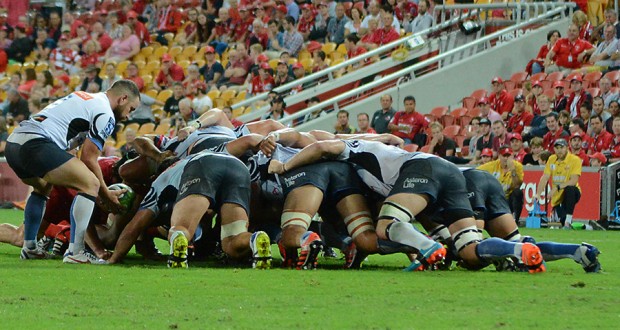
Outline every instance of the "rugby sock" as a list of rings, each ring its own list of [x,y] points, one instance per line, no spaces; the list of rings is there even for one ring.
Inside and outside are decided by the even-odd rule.
[[[45,210],[47,200],[46,196],[33,192],[32,192],[25,206],[24,219],[24,240],[23,247],[30,249],[34,249],[36,246],[36,240],[39,229]]]
[[[378,251],[379,254],[384,255],[398,253],[415,253],[418,251],[412,247],[395,242],[381,239],[377,239]]]
[[[540,248],[542,254],[545,261],[551,261],[568,258],[571,258],[576,261],[582,260],[581,259],[580,245],[576,244],[567,244],[551,242],[540,242],[535,244]]]
[[[389,240],[410,246],[411,246],[419,250],[425,250],[433,246],[435,242],[423,234],[416,230],[414,226],[410,223],[398,222],[393,222],[387,227],[386,231],[386,235]]]
[[[519,243],[511,242],[498,238],[487,238],[477,244],[476,249],[476,253],[479,257],[487,259],[501,259],[507,257],[514,257],[521,258],[521,249],[523,244]]]
[[[565,227],[570,227],[572,223],[572,221],[573,215],[566,215],[565,223]]]
[[[94,208],[96,197],[82,193],[78,193],[74,199],[70,210],[71,230],[70,248],[69,252],[76,254],[85,249],[84,237]]]

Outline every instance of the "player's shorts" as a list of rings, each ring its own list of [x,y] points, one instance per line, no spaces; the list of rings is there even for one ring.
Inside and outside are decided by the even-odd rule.
[[[443,159],[434,157],[425,159],[414,159],[407,162],[401,167],[400,173],[389,195],[389,196],[401,193],[427,195],[430,199],[428,207],[425,209],[425,213],[432,214],[436,209],[441,209],[442,218],[444,219],[444,225],[449,225],[458,220],[467,217],[472,217],[473,213],[468,199],[465,179],[458,168],[454,165]],[[459,214],[455,218],[454,214]]]
[[[6,159],[9,165],[14,171],[18,177],[22,179],[35,178],[35,177],[42,178],[49,172],[59,167],[74,157],[74,156],[61,149],[53,142],[50,139],[33,134],[17,133],[19,134],[12,134],[7,141],[5,152]]]
[[[362,194],[360,181],[350,164],[343,162],[332,161],[334,162],[324,162],[307,165],[291,171],[279,176],[280,183],[282,187],[285,196],[295,189],[307,185],[311,185],[321,190],[324,195],[323,200],[335,205],[343,198],[352,194]]]
[[[190,195],[202,195],[209,199],[211,204],[210,209],[218,210],[225,203],[232,203],[240,205],[249,215],[249,203],[251,191],[250,186],[250,176],[247,167],[240,161],[234,157],[215,154],[209,154],[188,162],[183,171],[181,178],[177,202]]]
[[[463,172],[466,182],[469,200],[472,208],[476,214],[476,218],[487,221],[494,219],[502,215],[511,213],[508,203],[504,196],[504,192],[500,183],[494,176],[487,172],[473,169],[475,170],[468,170]]]

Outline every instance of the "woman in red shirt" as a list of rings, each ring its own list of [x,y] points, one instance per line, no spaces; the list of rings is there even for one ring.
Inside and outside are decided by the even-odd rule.
[[[548,53],[550,49],[552,49],[556,41],[561,37],[561,33],[557,30],[551,30],[547,35],[547,42],[541,46],[537,55],[534,59],[530,60],[526,67],[526,71],[531,75],[545,71],[544,70],[544,62]]]

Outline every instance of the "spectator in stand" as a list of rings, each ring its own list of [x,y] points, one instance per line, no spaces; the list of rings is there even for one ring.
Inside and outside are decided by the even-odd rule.
[[[271,72],[271,68],[268,63],[264,62],[260,66],[259,70],[259,74],[253,78],[250,84],[250,95],[253,96],[268,92],[274,87],[274,82],[273,78],[270,73]]]
[[[120,38],[114,40],[111,46],[106,53],[105,57],[107,61],[119,62],[130,59],[135,55],[140,52],[140,41],[138,37],[134,34],[131,27],[127,24],[121,26],[122,34]]]
[[[563,110],[558,113],[558,117],[559,125],[566,131],[568,131],[570,126],[571,118],[569,112],[565,110]],[[591,106],[587,103],[583,103],[588,106],[587,107],[588,111],[588,115],[590,110],[591,111]]]
[[[134,123],[138,123],[141,125],[145,123],[155,123],[155,118],[152,112],[152,105],[164,106],[164,103],[149,96],[145,94],[140,94],[140,105],[133,111],[130,114],[127,121],[125,121],[125,124]]]
[[[63,35],[59,40],[58,47],[52,50],[50,54],[50,65],[56,70],[61,71],[65,71],[73,75],[78,73],[80,69],[78,65],[75,65],[80,62],[81,58],[77,51],[73,50],[68,43],[67,37]]]
[[[8,27],[6,25],[2,25],[1,27],[0,25],[0,49],[4,50],[9,48],[13,40],[8,37],[9,31],[8,32]],[[41,30],[44,35],[43,40],[47,40],[47,33],[45,30]],[[37,40],[39,40],[38,35],[37,36]],[[49,47],[52,48],[54,47]]]
[[[35,98],[39,100],[43,98],[48,98],[51,96],[51,92],[53,88],[54,80],[53,76],[49,70],[44,70],[36,73],[36,82],[31,92],[29,99]]]
[[[190,121],[197,119],[199,116],[194,110],[192,106],[191,101],[189,98],[183,98],[179,101],[178,105],[179,109],[178,117],[179,115],[183,122],[187,123]]]
[[[57,99],[65,96],[73,92],[73,90],[70,86],[70,78],[67,74],[63,74],[59,76],[58,75],[57,80],[58,84],[52,89],[51,94],[51,98],[53,99]]]
[[[21,96],[27,100],[35,87],[37,78],[36,71],[32,68],[28,68],[24,70],[25,75],[25,79],[24,83],[19,85],[17,89]]]
[[[198,12],[197,8],[189,8],[186,12],[186,16],[187,18],[180,29],[180,32],[176,33],[181,33],[185,35],[185,38],[180,38],[183,39],[178,41],[182,45],[186,45],[193,40],[194,40],[197,32]]]
[[[100,47],[100,51],[103,56],[111,46],[113,42],[112,38],[106,33],[102,23],[98,22],[94,22],[91,27],[91,40],[95,40],[99,43]]]
[[[504,87],[503,80],[499,77],[494,77],[492,80],[492,89],[491,93],[488,98],[491,108],[501,115],[504,120],[506,120],[511,110],[513,109],[514,103],[513,97],[510,94]]]
[[[118,14],[115,12],[110,12],[107,16],[106,22],[104,25],[104,27],[109,36],[114,40],[115,40],[122,37],[122,26],[119,22]]]
[[[345,15],[345,9],[343,3],[338,3],[336,6],[336,16],[330,20],[327,26],[327,41],[335,43],[338,45],[344,42],[345,32],[345,26],[349,23],[350,19]]]
[[[371,126],[377,133],[381,134],[386,133],[390,133],[391,129],[388,127],[397,111],[391,106],[393,101],[391,95],[387,94],[383,94],[380,99],[381,109],[377,110],[373,115]]]
[[[337,114],[337,121],[335,125],[335,130],[334,134],[352,134],[356,131],[355,130],[349,123],[349,112],[345,110],[340,110]]]
[[[52,11],[49,15],[48,34],[49,38],[53,39],[56,42],[58,42],[61,35],[62,20],[58,12],[54,11]]]
[[[280,31],[280,27],[279,22],[275,20],[271,20],[268,24],[267,30],[268,40],[265,54],[271,59],[278,57],[280,52],[279,50],[282,46],[284,42],[284,32]]]
[[[293,0],[283,0],[286,5],[287,12],[286,13],[287,15],[293,17],[296,23],[300,18],[300,8],[297,3]]]
[[[545,72],[550,73],[559,71],[568,72],[582,67],[586,50],[593,48],[593,45],[587,41],[579,38],[579,29],[576,24],[571,24],[568,29],[567,36],[566,38],[560,38],[549,52],[547,55],[545,65]]]
[[[582,141],[582,145],[581,148],[587,153],[592,143],[592,139],[586,132],[586,127],[584,121],[580,118],[576,118],[571,121],[569,128],[569,132],[571,136],[574,134],[579,133]]]
[[[314,73],[325,69],[329,67],[329,65],[325,62],[326,56],[325,52],[321,50],[315,50],[313,53],[313,67],[312,72]]]
[[[169,117],[176,115],[179,111],[179,101],[185,97],[185,91],[183,85],[179,82],[174,82],[172,86],[173,95],[167,99],[164,105],[163,110],[167,113]]]
[[[492,149],[488,148],[485,148],[481,151],[480,156],[480,160],[479,162],[482,166],[482,164],[486,164],[492,161],[493,159],[493,153]]]
[[[570,114],[571,118],[574,118],[578,116],[578,112],[580,108],[582,103],[587,102],[592,105],[592,96],[583,88],[582,83],[582,79],[580,76],[576,76],[571,79],[571,89],[572,91],[568,98],[565,110],[567,110]]]
[[[379,22],[378,20],[373,18],[369,20],[368,24],[368,28],[363,30],[366,32],[360,40],[361,45],[369,44],[370,43],[375,32],[378,30]]]
[[[537,102],[540,114],[534,116],[530,124],[531,128],[524,139],[528,140],[532,137],[543,137],[548,131],[546,123],[546,117],[551,111],[549,98],[544,94],[543,94],[538,97]]]
[[[193,39],[189,39],[188,42],[195,44],[200,48],[204,47],[208,45],[208,41],[213,32],[213,30],[215,27],[215,22],[207,17],[207,15],[201,12],[198,15],[196,26],[196,32]]]
[[[523,165],[541,165],[540,160],[540,154],[544,151],[543,144],[543,139],[539,137],[535,137],[530,140],[529,144],[530,148],[530,152],[524,157],[523,161]]]
[[[7,96],[8,106],[4,109],[3,114],[6,117],[8,124],[12,126],[17,124],[24,120],[29,118],[30,114],[27,100],[23,98],[17,90],[11,88],[7,90]]]
[[[409,95],[404,98],[404,111],[396,112],[393,117],[388,126],[392,134],[401,138],[408,144],[414,143],[423,146],[426,144],[426,134],[424,134],[424,129],[429,126],[429,121],[423,115],[416,111],[416,101],[414,96]]]
[[[593,27],[588,19],[587,15],[582,11],[578,10],[573,13],[572,23],[578,27],[579,38],[583,40],[589,41],[592,36]]]
[[[185,79],[184,79],[182,83],[185,89],[185,95],[191,99],[196,95],[197,91],[197,85],[202,82],[200,75],[198,66],[195,64],[190,64],[187,68],[187,75]]]
[[[244,44],[237,44],[235,49],[229,51],[229,62],[225,70],[223,75],[226,80],[220,80],[219,86],[221,91],[231,88],[239,90],[242,88],[249,73],[249,70],[252,64],[252,60],[247,54]]]
[[[127,66],[125,74],[125,79],[131,80],[132,81],[136,84],[140,91],[144,91],[145,85],[143,78],[139,75],[139,71],[138,67],[135,63],[131,62]]]
[[[510,136],[510,146],[512,150],[512,154],[514,155],[514,159],[522,164],[527,153],[523,147],[523,140],[522,136],[518,133],[512,133]]]
[[[271,104],[269,111],[262,116],[261,119],[268,119],[279,120],[283,118],[286,114],[284,110],[286,108],[286,104],[282,96],[277,96],[271,101],[270,106]]]
[[[182,82],[185,78],[185,76],[183,68],[177,64],[173,62],[172,56],[166,53],[162,55],[161,62],[161,68],[153,84],[153,88],[159,91],[169,88],[176,82]]]
[[[252,45],[256,44],[260,45],[263,49],[267,49],[269,41],[269,37],[268,30],[265,25],[261,20],[255,19],[252,24],[252,31],[248,36],[246,42],[246,47],[251,49]]]
[[[547,59],[547,54],[553,47],[559,38],[561,38],[561,33],[557,30],[552,30],[547,33],[547,42],[543,45],[541,47],[536,57],[528,62],[528,64],[526,67],[526,71],[531,75],[542,72],[544,71],[545,67],[549,66],[555,63],[555,58],[551,59],[550,62],[546,63]]]
[[[89,27],[86,25],[82,23],[80,23],[77,27],[76,32],[76,36],[74,37],[70,37],[68,41],[68,43],[71,47],[73,49],[79,52],[83,52],[83,46],[86,41],[90,39],[90,36],[88,32]]]
[[[78,89],[79,90],[83,91],[87,91],[90,84],[93,83],[99,86],[101,86],[102,82],[102,80],[99,76],[99,69],[94,66],[90,66],[84,70],[85,74],[85,77],[82,83]]]
[[[47,61],[52,49],[56,47],[56,45],[53,39],[48,38],[48,35],[46,31],[42,29],[37,29],[35,32],[35,39],[33,43],[33,52],[35,55],[35,61]],[[7,47],[2,47],[3,42],[2,37],[3,34],[7,34],[1,29],[7,29],[4,27],[0,27],[0,48],[3,49]]]
[[[160,44],[164,45],[168,45],[168,40],[163,36],[167,33],[176,33],[181,26],[182,22],[182,15],[180,11],[175,7],[177,6],[171,4],[169,0],[159,0],[158,12],[157,33],[158,35],[157,40]]]
[[[543,138],[543,143],[542,145],[544,149],[550,152],[554,152],[554,144],[557,139],[565,139],[569,137],[569,133],[565,131],[559,122],[559,117],[557,113],[552,112],[547,115],[546,120],[547,127],[548,131]]]
[[[233,21],[234,28],[233,31],[233,35],[235,42],[240,43],[245,43],[248,35],[251,29],[253,20],[255,20],[248,13],[248,8],[244,6],[238,7],[239,18]]]
[[[305,69],[301,63],[296,63],[292,65],[293,71],[294,81],[297,80],[302,79],[305,75]],[[312,81],[308,81],[293,87],[292,88],[290,94],[293,94],[298,93],[312,86],[312,85],[316,83]]]
[[[599,81],[598,83],[600,91],[599,97],[600,96],[604,101],[604,108],[609,110],[610,104],[613,100],[614,101],[618,100],[620,96],[615,91],[614,93],[611,89],[612,85],[611,81],[607,78],[606,77],[602,77]]]
[[[288,63],[281,61],[279,61],[277,65],[276,70],[274,77],[274,87],[280,87],[278,86],[284,85],[294,80],[293,79],[290,75],[289,77],[289,72]]]
[[[232,19],[230,18],[228,10],[225,8],[220,8],[218,12],[218,17],[219,21],[215,25],[215,27],[208,40],[207,41],[208,44],[214,47],[216,52],[221,55],[225,52],[228,47],[228,43],[232,42],[231,41],[232,31]]]
[[[323,109],[320,108],[316,110],[311,112],[306,115],[301,123],[305,123],[309,122],[309,121],[323,116],[327,114],[327,112]],[[306,101],[306,109],[316,105],[320,103],[320,99],[318,97],[314,96],[315,97],[312,97]]]
[[[366,113],[361,113],[357,115],[357,121],[358,127],[356,131],[354,132],[357,134],[374,134],[378,133],[368,124],[370,124],[369,115]]]
[[[344,35],[347,36],[353,33],[360,37],[360,30],[362,22],[364,18],[364,14],[363,14],[362,10],[357,7],[353,7],[352,9],[351,7],[351,19],[346,24],[344,28]]]
[[[584,135],[580,132],[576,132],[571,135],[570,140],[570,150],[572,154],[578,156],[582,161],[582,166],[589,166],[589,158],[588,156],[583,148],[583,143],[584,145],[583,139]]]
[[[608,153],[613,139],[614,139],[614,135],[610,133],[604,128],[604,124],[602,119],[599,115],[595,115],[591,117],[590,122],[592,133],[593,140],[589,150],[588,149],[588,154],[592,154],[596,152]]]
[[[525,98],[521,93],[514,98],[515,105],[515,109],[513,110],[513,114],[510,118],[508,122],[507,128],[509,132],[522,134],[525,127],[530,127],[532,121],[534,117],[531,112],[526,111],[526,107]]]
[[[469,124],[467,128],[467,136],[466,134],[467,139],[464,141],[464,145],[468,145],[469,154],[465,157],[471,161],[475,158],[477,141],[482,137],[482,131],[480,127],[480,123],[481,117],[473,117]]]
[[[231,107],[225,106],[227,107],[223,107],[222,110],[226,116],[227,116],[231,123],[235,128],[240,127],[244,123],[235,118],[232,118],[232,111]]]
[[[5,153],[6,143],[9,135],[7,122],[5,117],[1,116],[0,117],[0,157],[5,157]]]
[[[456,142],[443,134],[443,126],[438,122],[434,122],[430,123],[431,133],[432,137],[429,146],[428,153],[436,155],[443,158],[454,156],[456,152]]]
[[[269,23],[270,19],[270,18],[267,14],[265,9],[265,5],[261,4],[258,4],[255,9],[254,12],[254,17],[264,24],[265,26]]]
[[[610,117],[611,119],[611,115],[609,112],[605,111],[605,107],[603,98],[599,96],[593,98],[592,109],[591,115],[600,115],[603,120],[603,122],[606,122]]]
[[[120,157],[123,157],[130,158],[129,154],[135,152],[135,146],[136,132],[133,128],[128,128],[123,131],[125,138],[126,143],[122,145],[118,151],[120,153]]]
[[[606,156],[599,152],[593,154],[588,156],[589,160],[589,166],[594,167],[599,167],[597,168],[603,167],[607,164],[607,160]]]
[[[215,52],[214,48],[210,46],[206,46],[205,53],[205,57],[206,61],[204,66],[200,69],[200,73],[204,78],[207,85],[207,89],[210,90],[216,87],[218,83],[224,72],[224,69],[221,63],[216,60]]]
[[[481,118],[485,118],[492,122],[499,120],[502,120],[502,116],[499,113],[492,109],[487,97],[482,97],[478,102],[478,106],[480,109]]]
[[[502,145],[499,150],[499,159],[479,166],[477,169],[485,171],[491,174],[498,179],[505,193],[505,198],[509,201],[510,210],[516,222],[518,222],[520,218],[523,206],[523,192],[520,188],[524,177],[523,165],[514,158],[512,148],[507,145]]]
[[[610,163],[614,163],[620,160],[620,117],[616,117],[612,119],[613,123],[612,125],[613,133],[613,138],[609,148],[609,158]]]
[[[9,59],[22,63],[24,62],[26,57],[31,53],[33,49],[33,45],[31,40],[26,34],[26,27],[23,23],[19,23],[15,26],[14,33],[14,37],[12,42],[6,50]]]
[[[586,50],[585,52],[589,57],[587,64],[606,68],[615,66],[615,61],[611,57],[618,49],[617,44],[618,40],[615,36],[615,27],[609,25],[604,28],[604,38],[596,47]],[[587,67],[582,69],[582,71],[588,71],[592,69]]]
[[[549,101],[552,102],[552,111],[556,112],[560,112],[562,110],[566,109],[568,102],[568,98],[564,93],[564,83],[561,81],[557,81],[553,83],[552,87],[554,90],[554,99]]]
[[[477,139],[473,162],[470,163],[475,164],[480,164],[481,160],[481,154],[482,150],[487,149],[492,150],[493,142],[494,137],[491,128],[492,125],[490,120],[486,118],[481,118],[479,123],[480,125],[480,138]]]
[[[540,110],[538,104],[538,100],[541,95],[543,95],[543,87],[541,81],[533,81],[531,89],[531,93],[527,95],[526,100],[526,110],[534,115],[540,114]]]
[[[315,16],[313,12],[313,6],[309,4],[305,4],[301,6],[301,10],[302,14],[298,22],[297,27],[298,32],[300,32],[306,42],[310,35],[312,28],[315,23]]]
[[[608,110],[610,112],[611,116],[605,123],[606,128],[608,132],[613,133],[613,120],[616,118],[620,116],[620,103],[616,100],[610,102]]]
[[[354,34],[350,34],[346,36],[344,44],[347,51],[347,59],[351,59],[367,52],[365,48],[357,45],[359,41],[358,35]],[[352,65],[352,69],[355,70],[363,66],[366,61],[361,60]]]
[[[90,66],[95,66],[99,67],[101,62],[99,53],[100,49],[100,46],[98,42],[92,39],[90,39],[84,44],[83,49],[84,51],[80,58],[76,64],[76,67],[84,69]]]
[[[580,199],[581,193],[578,183],[582,168],[581,161],[577,156],[570,154],[567,141],[562,138],[556,140],[554,143],[555,154],[550,156],[548,160],[543,174],[538,184],[536,194],[533,199],[538,200],[541,205],[551,200],[551,205],[565,228],[570,228],[571,223],[575,206]],[[550,192],[543,197],[543,192],[546,188],[548,183],[552,187]]]
[[[192,106],[198,115],[202,115],[205,112],[213,108],[213,102],[207,94],[207,86],[205,82],[201,81],[195,84],[196,92],[195,96],[192,101]]]
[[[430,7],[428,0],[420,0],[418,3],[418,14],[409,25],[410,29],[411,30],[405,29],[405,32],[411,32],[415,34],[428,29],[434,24],[434,19],[432,15],[427,11]]]
[[[390,43],[400,38],[400,34],[392,25],[392,23],[395,19],[392,13],[386,12],[381,12],[381,20],[383,23],[383,27],[377,29],[372,35],[369,39],[368,43],[362,43],[363,46],[369,49],[373,49]]]
[[[104,91],[111,87],[113,83],[117,81],[118,80],[122,79],[122,77],[117,75],[116,70],[116,64],[113,62],[108,62],[105,66],[105,79],[103,79],[101,85],[101,89]]]
[[[150,35],[145,25],[138,19],[138,13],[132,10],[127,13],[127,20],[126,24],[130,27],[133,32],[133,34],[137,36],[140,42],[141,47],[150,45]],[[194,41],[197,39],[192,39],[188,36],[187,40]]]
[[[494,154],[494,159],[498,159],[497,158],[498,153],[501,145],[509,145],[510,141],[509,136],[506,130],[505,123],[502,121],[496,121],[492,123],[493,138],[493,142],[492,147]]]
[[[288,15],[282,23],[282,28],[284,29],[283,40],[282,44],[279,45],[275,43],[272,44],[272,48],[278,51],[286,51],[292,56],[296,57],[298,52],[300,51],[303,45],[303,36],[296,30],[294,18]]]
[[[589,123],[591,116],[592,108],[590,104],[586,102],[584,102],[581,106],[579,111],[579,115],[577,118],[581,119],[583,122],[588,124],[587,126],[586,132],[591,133],[591,127]]]
[[[381,8],[379,2],[376,0],[371,0],[368,4],[367,10],[367,14],[363,21],[362,22],[359,33],[362,35],[366,35],[371,31],[368,31],[369,27],[369,22],[373,19],[377,21],[377,24],[381,19],[380,14],[380,10]]]
[[[329,14],[329,10],[325,2],[318,2],[318,12],[316,16],[308,38],[310,40],[324,42],[327,34],[327,26],[329,21],[333,19]]]

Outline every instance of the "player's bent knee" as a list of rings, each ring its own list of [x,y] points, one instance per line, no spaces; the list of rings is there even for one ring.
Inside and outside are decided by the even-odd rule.
[[[407,208],[403,206],[398,203],[391,201],[387,201],[383,203],[380,211],[378,219],[381,220],[394,220],[400,222],[409,222],[413,219],[413,215]]]
[[[284,229],[289,226],[299,226],[306,230],[308,229],[312,219],[312,216],[304,212],[284,211],[281,216],[281,228]]]
[[[455,233],[452,236],[456,250],[459,255],[463,252],[471,250],[471,247],[475,247],[478,243],[482,241],[482,234],[476,226],[469,226],[459,230]],[[477,258],[474,251],[473,256]]]
[[[355,244],[357,249],[366,253],[371,254],[378,253],[378,249],[377,236],[374,231],[366,231],[356,236],[353,240]]]
[[[247,232],[248,222],[247,220],[238,220],[221,226],[221,239],[223,240],[227,238],[233,237],[245,232]]]

